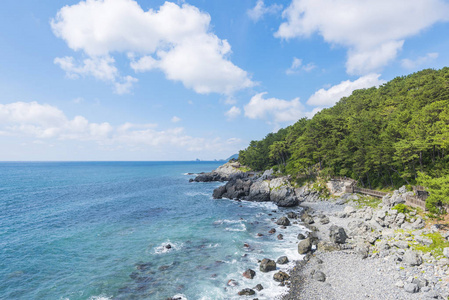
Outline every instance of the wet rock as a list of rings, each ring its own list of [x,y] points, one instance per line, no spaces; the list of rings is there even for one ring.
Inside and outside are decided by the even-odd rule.
[[[311,250],[312,243],[310,238],[306,238],[298,243],[298,253],[301,254],[305,254]]]
[[[276,262],[278,264],[286,264],[290,261],[289,260],[287,256],[282,256],[278,258]]]
[[[165,246],[166,249],[170,249],[173,247],[169,244],[168,244],[166,245]]]
[[[278,234],[277,239],[279,240],[283,240],[283,235],[282,234]]]
[[[214,188],[213,194],[213,198],[216,199],[222,199],[224,194],[225,194],[226,190],[226,186],[224,185],[219,187],[215,189]]]
[[[256,275],[256,272],[255,271],[251,269],[247,269],[243,274],[244,277],[249,279],[253,279]]]
[[[274,280],[278,282],[284,282],[286,280],[290,279],[290,276],[286,273],[282,271],[278,271],[280,272],[275,273],[273,277]]]
[[[272,234],[273,234],[277,231],[273,228],[271,229],[270,229],[269,233]]]
[[[344,244],[346,242],[347,236],[345,230],[341,227],[335,226],[337,225],[332,225],[329,229],[329,236],[330,240],[334,243],[340,244]]]
[[[259,237],[262,237],[264,235],[261,233],[257,233],[258,238]]]
[[[286,226],[290,226],[290,222],[288,218],[286,217],[282,217],[276,221],[276,224],[279,225]]]
[[[258,290],[256,291],[260,291],[264,289],[262,285],[261,284],[257,284],[253,289]]]
[[[298,215],[294,212],[289,212],[287,215],[288,218],[291,219],[297,219],[298,217]]]
[[[260,271],[263,272],[267,272],[271,271],[276,270],[276,262],[272,260],[265,258],[264,258],[260,264]]]
[[[302,240],[306,238],[304,234],[300,233],[299,233],[297,237],[299,240]]]
[[[238,284],[238,282],[236,280],[230,279],[227,283],[228,286],[237,286]]]
[[[250,247],[250,245],[246,243],[244,243],[243,247],[248,248]]]
[[[247,288],[244,289],[238,292],[238,295],[243,296],[247,296],[256,294],[255,293],[255,291],[251,289]]]

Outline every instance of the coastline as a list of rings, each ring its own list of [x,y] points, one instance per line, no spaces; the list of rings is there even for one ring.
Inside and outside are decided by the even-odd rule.
[[[295,197],[300,199],[298,206],[293,205],[289,208],[298,215],[290,213],[281,218],[306,227],[309,231],[302,237],[298,236],[297,244],[291,246],[303,256],[287,269],[280,270],[276,265],[270,271],[279,285],[288,287],[288,292],[277,295],[276,299],[336,299],[446,299],[449,295],[449,262],[448,258],[435,257],[431,254],[413,250],[415,245],[432,243],[426,235],[437,232],[447,238],[449,234],[436,227],[424,229],[425,221],[413,212],[405,215],[393,209],[388,197],[374,209],[368,206],[355,207],[360,204],[357,194],[340,194],[330,202],[305,189],[295,189]],[[242,296],[258,297],[258,291],[246,286],[240,291]],[[227,174],[227,184],[216,189],[223,194],[223,187],[228,186],[225,191],[229,191],[229,184],[232,180],[232,174]],[[249,188],[242,194],[251,201],[259,201],[261,196],[251,199],[251,192]],[[232,189],[239,184],[234,179]],[[279,280],[280,271],[286,275]],[[269,179],[264,172],[261,179]],[[395,191],[394,195],[402,196],[399,191]],[[261,268],[267,263],[259,261]],[[219,198],[214,190],[214,198]],[[306,250],[302,249],[305,242]]]

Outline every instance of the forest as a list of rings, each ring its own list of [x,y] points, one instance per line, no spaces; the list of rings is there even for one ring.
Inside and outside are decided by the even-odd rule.
[[[252,141],[246,149],[239,152],[239,161],[255,170],[262,170],[273,168],[296,179],[309,178],[316,176],[345,176],[358,180],[358,185],[369,188],[392,188],[404,185],[424,184],[435,187],[436,182],[443,182],[440,190],[447,190],[445,202],[449,200],[449,67],[440,70],[426,69],[406,76],[398,77],[379,87],[357,90],[348,97],[341,98],[333,107],[321,111],[310,119],[302,118],[294,124],[275,133],[270,133],[261,141]]]

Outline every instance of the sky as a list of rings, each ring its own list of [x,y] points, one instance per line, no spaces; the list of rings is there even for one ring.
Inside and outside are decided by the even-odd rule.
[[[165,1],[151,0],[101,0],[65,1],[3,0],[0,14],[0,161],[105,161],[224,159],[245,148],[251,140],[259,140],[269,133],[290,125],[302,117],[310,118],[321,109],[333,106],[341,97],[348,96],[356,89],[378,86],[398,76],[402,76],[427,68],[439,69],[449,65],[449,0],[443,0],[217,0]]]

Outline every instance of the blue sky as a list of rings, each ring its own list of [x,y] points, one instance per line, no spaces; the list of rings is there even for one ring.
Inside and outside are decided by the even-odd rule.
[[[225,158],[246,147],[251,140],[263,138],[267,133],[292,124],[301,117],[310,117],[324,107],[329,107],[355,89],[376,86],[394,78],[426,68],[438,69],[449,65],[449,1],[439,0],[294,0],[272,1],[252,0],[179,1],[171,2],[144,0],[20,1],[4,0],[0,12],[0,160],[180,160]]]

